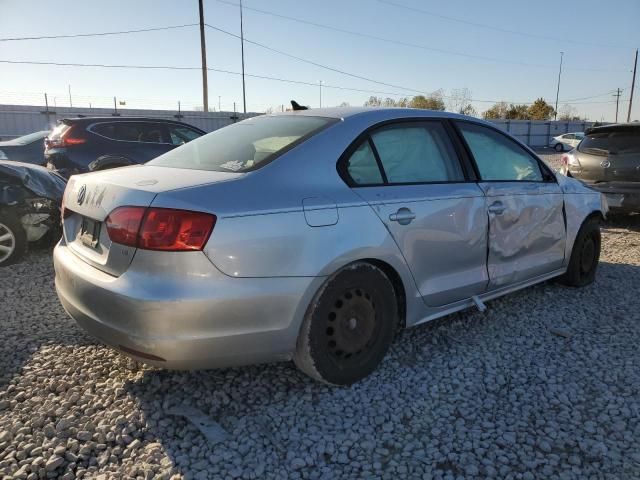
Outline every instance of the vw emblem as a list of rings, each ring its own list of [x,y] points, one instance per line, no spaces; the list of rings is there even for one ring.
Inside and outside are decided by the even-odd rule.
[[[86,185],[83,185],[80,189],[78,193],[77,200],[78,205],[82,205],[83,201],[84,202],[86,194]]]
[[[605,160],[600,163],[600,165],[601,167],[607,169],[605,168],[609,168],[611,164],[609,160]]]

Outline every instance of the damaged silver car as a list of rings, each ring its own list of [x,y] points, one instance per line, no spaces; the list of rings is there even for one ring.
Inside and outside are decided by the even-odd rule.
[[[600,193],[553,171],[527,147],[484,121],[454,114],[410,109],[318,109],[256,117],[210,133],[142,165],[71,177],[64,198],[64,235],[54,252],[57,291],[64,308],[82,327],[106,343],[139,360],[165,368],[196,369],[293,359],[298,367],[312,377],[333,384],[348,385],[368,375],[380,364],[397,331],[470,307],[484,308],[485,301],[552,278],[577,287],[594,281],[600,250],[599,223],[608,210]]]
[[[66,181],[61,177],[43,167],[25,163],[9,161],[0,161],[0,267],[16,262],[25,252],[29,244],[37,242],[49,242],[50,245],[58,241],[61,235],[61,225],[60,208]]]

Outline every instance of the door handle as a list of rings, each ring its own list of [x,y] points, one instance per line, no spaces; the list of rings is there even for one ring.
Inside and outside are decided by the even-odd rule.
[[[417,216],[409,209],[404,207],[397,210],[398,211],[389,215],[389,220],[397,222],[402,225],[406,225],[410,223]]]
[[[488,207],[489,214],[490,213],[492,213],[496,215],[500,215],[504,212],[505,208],[502,202],[498,201],[497,201],[493,203]]]

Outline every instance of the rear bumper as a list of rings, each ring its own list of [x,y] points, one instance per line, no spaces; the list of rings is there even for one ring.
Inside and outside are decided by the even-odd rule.
[[[103,342],[140,361],[164,368],[183,369],[204,369],[289,359],[294,349],[299,329],[306,307],[322,278],[306,277],[262,278],[233,278],[220,273],[201,252],[163,252],[163,265],[150,263],[146,256],[153,252],[138,251],[129,269],[119,277],[113,277],[81,261],[62,241],[54,250],[55,281],[57,293],[64,308],[81,327]]]
[[[624,182],[602,182],[604,183],[591,184],[590,186],[605,195],[610,210],[627,211],[640,211],[640,183]]]

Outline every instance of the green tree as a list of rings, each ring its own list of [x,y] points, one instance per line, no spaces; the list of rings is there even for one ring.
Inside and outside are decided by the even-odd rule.
[[[533,104],[529,106],[528,110],[529,118],[533,120],[548,120],[552,117],[555,112],[553,107],[546,102],[543,98],[538,98]]]
[[[442,89],[434,92],[427,97],[423,95],[414,96],[411,100],[409,106],[412,108],[424,109],[440,111],[445,111],[445,102],[444,104]]]
[[[516,105],[514,104],[510,104],[508,109],[506,113],[506,118],[516,120],[525,120],[530,119],[529,107],[525,104],[520,104]]]
[[[460,109],[458,113],[469,116],[477,116],[477,110],[471,104],[467,104],[466,106]]]

